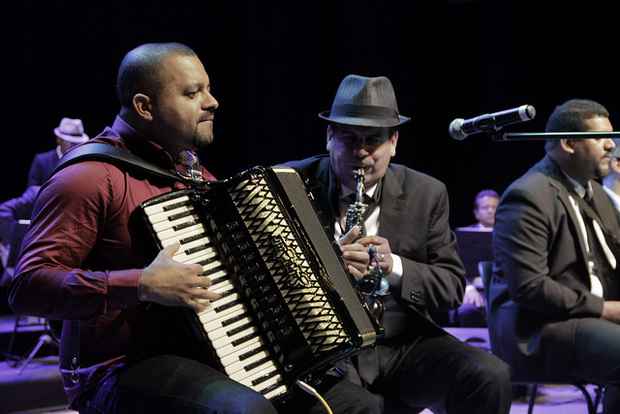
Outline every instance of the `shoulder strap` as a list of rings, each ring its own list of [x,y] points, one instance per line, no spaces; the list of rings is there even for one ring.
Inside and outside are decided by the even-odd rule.
[[[124,149],[105,143],[92,142],[83,145],[72,150],[61,159],[54,173],[70,165],[80,162],[92,160],[107,162],[114,164],[119,164],[131,168],[140,170],[161,178],[177,181],[185,181],[183,178],[153,164],[148,162]]]

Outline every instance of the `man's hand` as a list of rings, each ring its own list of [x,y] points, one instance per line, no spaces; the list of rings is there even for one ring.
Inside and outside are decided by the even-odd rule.
[[[360,229],[358,226],[354,226],[349,232],[344,235],[338,240],[338,244],[342,253],[342,257],[349,272],[357,280],[363,277],[367,274],[369,262],[368,248],[356,241],[360,235]]]
[[[605,301],[603,306],[603,310],[601,318],[608,320],[615,323],[620,324],[620,301]]]
[[[385,275],[389,275],[392,271],[393,267],[393,262],[391,254],[392,254],[390,245],[388,240],[382,237],[378,236],[367,236],[358,240],[357,243],[364,245],[367,249],[371,246],[375,246],[376,248],[379,264],[383,271]]]
[[[470,304],[480,308],[485,306],[485,301],[483,297],[473,285],[467,285],[465,289],[465,293],[463,299],[463,304]]]
[[[180,246],[179,242],[164,248],[159,253],[152,263],[143,270],[138,287],[138,294],[139,300],[153,302],[168,306],[185,306],[200,312],[206,309],[210,301],[218,299],[221,295],[208,290],[211,283],[207,277],[199,276],[202,272],[202,266],[195,264],[183,264],[172,259]]]

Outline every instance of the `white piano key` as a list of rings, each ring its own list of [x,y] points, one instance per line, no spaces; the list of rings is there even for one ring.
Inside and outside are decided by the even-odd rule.
[[[207,258],[216,257],[217,253],[215,249],[210,247],[204,250],[187,255],[185,252],[181,251],[173,256],[174,260],[184,263],[195,263],[195,258],[204,256]]]
[[[273,377],[272,377],[261,383],[254,386],[251,387],[260,393],[264,393],[264,391],[273,386],[281,382],[282,378],[278,375]]]
[[[189,197],[186,195],[179,197],[162,202],[145,208],[144,210],[147,215],[154,214],[163,211],[164,207],[182,202],[186,202],[189,201]]]
[[[227,276],[227,272],[224,270],[218,270],[212,273],[205,273],[206,271],[211,270],[210,268],[204,269],[208,266],[203,266],[203,270],[204,276],[209,278],[212,281],[221,277]],[[217,261],[215,263],[216,265],[212,267],[217,267],[221,265],[221,262]]]
[[[234,286],[229,280],[225,280],[215,285],[210,286],[209,289],[210,290],[216,293],[220,293],[232,290],[234,290]]]
[[[168,220],[169,217],[182,213],[193,212],[196,210],[190,205],[185,205],[176,208],[172,210],[164,211],[148,215],[149,221],[153,224]]]
[[[287,387],[283,385],[266,394],[264,394],[264,397],[268,399],[271,399],[287,392]]]
[[[224,265],[218,260],[214,260],[204,265],[203,266],[203,273],[211,271]],[[213,273],[214,275],[221,272],[225,273],[224,269]],[[206,259],[202,259],[195,262],[193,263],[197,263]]]
[[[180,230],[175,230],[171,228],[166,230],[163,230],[157,233],[157,237],[162,243],[171,240],[177,241],[185,236],[185,234],[190,233],[196,232],[205,231],[204,225],[200,223],[197,223],[192,226],[187,227]]]

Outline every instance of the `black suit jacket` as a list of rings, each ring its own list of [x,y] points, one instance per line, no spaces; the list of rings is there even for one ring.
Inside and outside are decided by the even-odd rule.
[[[416,335],[426,329],[439,330],[429,317],[429,311],[441,310],[458,307],[462,301],[464,282],[464,267],[456,251],[455,237],[449,226],[449,209],[448,196],[445,185],[432,177],[397,164],[390,164],[383,181],[380,204],[379,235],[389,240],[393,253],[402,257],[403,273],[400,289],[394,289],[386,302],[386,310],[383,323],[388,337]],[[333,238],[338,193],[336,180],[331,169],[328,156],[322,155],[286,164],[297,170],[309,186],[321,211],[327,233]]]
[[[568,346],[558,348],[553,352],[568,352],[572,343],[570,324],[560,323],[572,318],[600,317],[604,300],[590,293],[591,286],[587,266],[586,248],[569,197],[572,186],[555,162],[546,156],[506,190],[497,209],[493,243],[495,258],[494,275],[491,286],[489,323],[494,351],[511,365],[516,372],[538,372],[554,370],[538,359],[544,346],[548,344],[562,343]],[[611,203],[601,186],[592,181],[594,208],[598,213],[605,228],[617,235],[620,229]]]
[[[59,158],[56,149],[55,149],[42,153],[36,154],[30,167],[28,179],[28,186],[41,186],[52,174],[59,162]]]

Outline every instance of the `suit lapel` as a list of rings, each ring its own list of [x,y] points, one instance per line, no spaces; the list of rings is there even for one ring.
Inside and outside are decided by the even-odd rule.
[[[569,193],[567,189],[572,187],[572,185],[558,167],[547,155],[543,160],[540,165],[542,172],[550,179],[550,186],[556,190],[558,199],[563,206],[569,218],[569,223],[572,229],[573,234],[577,235],[580,253],[584,264],[588,262],[588,255],[586,246],[576,213],[569,198]],[[587,266],[586,264],[586,275],[587,273]],[[572,196],[577,198],[577,195]]]
[[[319,165],[316,171],[315,182],[319,187],[317,191],[313,191],[314,196],[315,196],[324,216],[328,223],[323,223],[327,226],[329,223],[328,233],[331,241],[334,236],[334,223],[336,219],[336,209],[338,205],[338,187],[333,173],[330,167],[329,157],[325,157],[320,160]]]
[[[398,250],[397,246],[399,231],[405,207],[405,200],[402,179],[395,174],[391,168],[388,168],[384,177],[383,185],[380,204],[380,218],[378,234],[391,241],[393,250]]]

